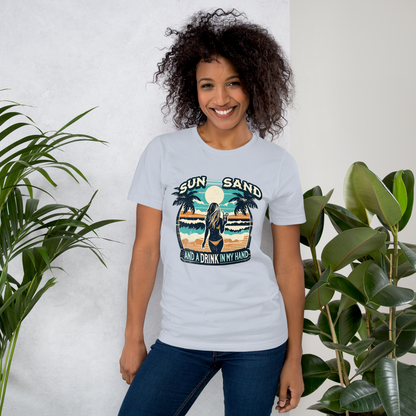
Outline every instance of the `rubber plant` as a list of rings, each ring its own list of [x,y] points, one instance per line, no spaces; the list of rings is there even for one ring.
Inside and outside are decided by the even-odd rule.
[[[41,205],[39,199],[34,197],[34,189],[40,194],[51,194],[38,186],[33,182],[34,173],[38,173],[52,185],[57,186],[51,175],[53,168],[66,172],[74,180],[88,181],[80,170],[72,164],[57,159],[54,155],[57,151],[75,142],[81,141],[103,143],[93,137],[82,134],[72,134],[65,132],[68,127],[87,114],[90,110],[76,117],[56,132],[44,133],[35,125],[31,119],[18,111],[22,106],[18,103],[1,100],[0,105],[0,300],[0,354],[1,358],[0,405],[0,415],[2,412],[8,379],[13,356],[22,322],[45,292],[56,283],[56,277],[51,277],[45,283],[42,279],[47,269],[54,273],[53,262],[62,254],[74,248],[89,249],[104,264],[103,256],[92,239],[97,238],[96,230],[115,221],[111,220],[92,222],[87,214],[96,193],[92,197],[88,204],[80,208],[56,203]],[[9,272],[9,267],[12,262],[22,262],[22,276],[12,276]]]
[[[416,366],[405,364],[399,359],[408,353],[416,353],[414,345],[416,337],[416,306],[414,290],[404,287],[408,277],[416,272],[416,245],[399,242],[399,233],[408,223],[412,213],[414,190],[414,175],[409,169],[390,173],[381,181],[363,162],[355,162],[348,171],[344,183],[344,207],[329,203],[332,191],[324,196],[319,185],[303,194],[307,221],[301,227],[301,242],[310,248],[312,258],[304,261],[307,310],[318,311],[319,315],[316,323],[304,318],[304,333],[318,336],[325,347],[334,351],[334,358],[328,361],[312,354],[303,354],[302,363],[305,386],[304,396],[311,394],[328,379],[334,383],[317,403],[309,408],[327,415],[415,416],[416,406]],[[329,219],[338,234],[322,250],[321,259],[317,258],[317,246],[323,233],[325,218]],[[382,226],[371,228],[372,216],[377,216]]]

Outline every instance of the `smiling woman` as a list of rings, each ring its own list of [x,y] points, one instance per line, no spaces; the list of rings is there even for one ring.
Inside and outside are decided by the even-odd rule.
[[[125,343],[120,362],[120,372],[130,387],[118,415],[181,416],[186,414],[208,382],[220,369],[223,376],[225,412],[227,416],[269,416],[280,384],[278,409],[282,414],[296,407],[303,390],[301,367],[304,289],[303,269],[299,251],[299,224],[305,221],[302,194],[295,162],[286,151],[261,138],[280,133],[285,122],[283,113],[291,98],[291,71],[279,46],[266,30],[249,22],[234,9],[228,12],[219,9],[211,13],[197,13],[181,31],[168,30],[176,39],[158,67],[155,80],[162,80],[168,92],[165,107],[166,113],[173,111],[173,121],[181,131],[160,136],[151,141],[140,158],[128,198],[137,203],[137,226],[129,277],[128,306]],[[143,326],[148,301],[153,287],[160,252],[165,266],[161,305],[163,310],[162,331],[148,354],[144,343]],[[260,250],[262,228],[267,206],[270,212],[274,242],[274,262]]]

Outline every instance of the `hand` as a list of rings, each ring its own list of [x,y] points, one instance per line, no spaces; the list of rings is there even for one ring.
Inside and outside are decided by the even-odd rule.
[[[302,370],[300,361],[286,361],[283,366],[280,378],[280,382],[279,401],[276,409],[281,413],[285,413],[296,408],[299,403],[302,394],[304,390],[304,385],[302,375]]]
[[[126,341],[124,346],[120,360],[120,372],[122,375],[123,380],[125,380],[127,384],[131,384],[132,381],[139,368],[147,355],[147,351],[144,342],[137,343],[133,342],[128,342]]]

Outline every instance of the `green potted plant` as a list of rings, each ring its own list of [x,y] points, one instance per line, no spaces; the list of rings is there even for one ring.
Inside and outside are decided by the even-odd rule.
[[[407,353],[416,353],[416,306],[414,290],[402,286],[408,277],[416,272],[416,245],[399,242],[399,232],[404,229],[410,219],[413,206],[414,178],[412,171],[404,170],[390,173],[381,181],[364,163],[356,162],[349,168],[344,183],[344,197],[346,208],[328,202],[333,191],[324,196],[319,186],[304,193],[304,201],[307,220],[301,227],[301,242],[309,247],[312,259],[304,260],[305,284],[308,291],[306,298],[306,309],[320,312],[316,323],[308,319],[304,319],[304,333],[318,336],[325,347],[334,351],[334,358],[328,361],[312,354],[304,354],[302,361],[305,389],[304,396],[311,394],[328,379],[336,383],[325,392],[318,403],[309,408],[327,415],[410,416],[415,414],[416,404],[416,366],[404,364],[399,359]],[[316,247],[323,233],[326,215],[338,233],[322,250],[321,260],[317,258]],[[374,214],[383,225],[374,229],[370,226]],[[353,363],[356,368],[355,372],[351,371]]]
[[[55,202],[41,206],[39,199],[34,197],[34,189],[50,195],[47,191],[36,185],[32,179],[35,173],[42,175],[52,186],[57,186],[50,173],[54,168],[65,172],[75,180],[87,180],[80,170],[72,164],[59,160],[55,156],[56,151],[78,141],[104,143],[88,135],[66,133],[65,129],[87,114],[90,110],[76,117],[56,132],[44,133],[29,118],[16,110],[22,105],[8,101],[1,101],[0,108],[0,297],[0,345],[1,369],[0,392],[0,415],[2,411],[12,359],[22,322],[45,292],[56,283],[56,277],[51,277],[45,283],[42,279],[47,269],[54,273],[53,261],[62,254],[73,248],[83,248],[92,251],[104,265],[104,260],[93,239],[98,237],[95,231],[118,220],[91,221],[88,215],[88,211],[96,193],[92,197],[88,204],[80,208],[61,204]],[[12,276],[9,272],[9,264],[19,261],[22,265],[22,276]],[[25,132],[22,137],[21,131]]]

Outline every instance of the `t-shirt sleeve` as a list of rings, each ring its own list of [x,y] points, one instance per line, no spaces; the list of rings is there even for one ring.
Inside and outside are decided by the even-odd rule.
[[[301,187],[297,165],[293,157],[287,152],[281,166],[278,181],[278,186],[272,200],[269,204],[269,217],[271,222],[277,225],[287,225],[304,223],[306,220],[304,209],[303,195]]]
[[[164,191],[161,176],[161,161],[162,153],[159,138],[154,138],[147,146],[141,156],[138,163],[128,195],[128,199],[137,203],[156,209],[162,210],[163,204],[163,195]]]

